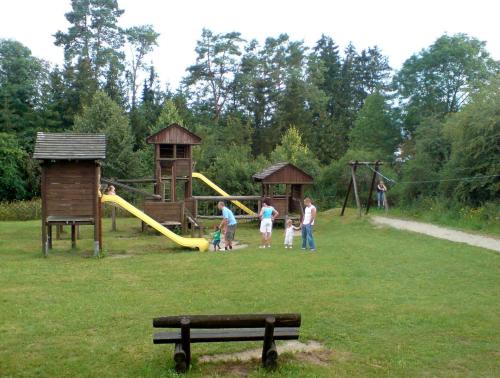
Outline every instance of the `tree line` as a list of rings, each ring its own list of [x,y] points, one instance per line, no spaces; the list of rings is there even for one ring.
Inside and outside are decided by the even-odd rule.
[[[286,34],[268,38],[262,43],[245,39],[239,32],[217,33],[204,28],[195,46],[196,57],[177,89],[162,86],[154,65],[147,56],[158,46],[158,34],[150,24],[123,29],[118,24],[123,12],[116,0],[71,0],[72,9],[65,16],[71,26],[54,34],[54,42],[64,52],[64,65],[54,66],[32,55],[27,47],[14,40],[0,40],[0,200],[30,199],[39,195],[39,168],[30,158],[37,131],[60,132],[105,132],[108,140],[108,157],[104,165],[104,174],[111,177],[134,178],[152,176],[152,149],[144,143],[146,136],[176,121],[201,136],[204,144],[196,150],[197,169],[210,175],[231,193],[254,194],[257,189],[250,179],[251,175],[272,162],[288,160],[315,176],[316,183],[310,192],[326,207],[336,205],[345,193],[349,177],[345,164],[350,160],[384,160],[383,173],[390,180],[391,202],[410,203],[425,197],[436,197],[476,206],[499,199],[500,135],[500,63],[491,58],[483,41],[464,34],[441,35],[433,44],[409,57],[397,72],[390,67],[388,59],[376,45],[359,51],[352,43],[342,51],[331,36],[321,35],[313,47],[292,39]],[[367,169],[360,172],[361,186],[366,185],[371,172]]]

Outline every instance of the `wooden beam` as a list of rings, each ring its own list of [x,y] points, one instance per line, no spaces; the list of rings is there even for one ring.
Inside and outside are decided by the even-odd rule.
[[[128,191],[136,193],[141,195],[147,197],[155,199],[161,199],[161,196],[156,194],[149,193],[143,190],[138,189],[111,179],[101,177],[101,181],[103,182],[123,188]]]
[[[122,183],[153,183],[155,182],[155,178],[142,178],[140,179],[118,179],[115,181]]]
[[[347,164],[350,165],[383,165],[383,162],[379,161],[369,162],[351,161]]]
[[[261,200],[262,196],[192,196],[197,200],[211,200],[218,201],[222,200],[222,201],[226,200],[230,201],[231,200]]]

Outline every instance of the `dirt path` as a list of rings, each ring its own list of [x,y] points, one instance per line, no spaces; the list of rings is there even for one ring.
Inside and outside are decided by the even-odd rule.
[[[374,223],[381,225],[387,225],[399,229],[411,231],[428,235],[439,238],[461,243],[465,243],[470,245],[484,248],[500,252],[500,240],[490,237],[471,234],[425,223],[378,216],[373,216],[372,219]]]

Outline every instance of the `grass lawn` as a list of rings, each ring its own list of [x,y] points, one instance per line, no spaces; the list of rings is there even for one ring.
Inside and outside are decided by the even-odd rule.
[[[275,246],[266,250],[256,249],[259,236],[255,225],[238,228],[237,238],[251,247],[228,253],[197,253],[176,248],[162,236],[139,233],[139,221],[132,219],[118,219],[119,232],[111,233],[109,222],[104,225],[105,259],[91,259],[90,228],[83,232],[76,251],[70,251],[69,240],[57,241],[49,258],[41,258],[38,222],[0,222],[0,376],[74,377],[79,376],[120,377],[173,377],[172,346],[152,345],[152,320],[154,316],[202,313],[302,312],[301,341],[318,340],[333,351],[321,364],[300,360],[290,355],[280,356],[280,368],[274,373],[265,373],[256,361],[238,367],[219,363],[197,364],[198,356],[260,347],[260,343],[195,344],[193,350],[194,365],[189,376],[217,376],[244,371],[253,376],[299,377],[366,376],[500,376],[500,295],[499,253],[398,230],[374,227],[366,220],[356,220],[353,209],[346,218],[338,218],[338,211],[321,212],[316,230],[317,254],[286,250],[282,246],[282,230],[277,231]]]

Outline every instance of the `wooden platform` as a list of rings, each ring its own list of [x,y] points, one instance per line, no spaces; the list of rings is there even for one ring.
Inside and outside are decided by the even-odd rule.
[[[48,216],[46,222],[47,224],[56,225],[93,225],[94,223],[94,218],[88,217],[82,217],[60,216]]]

